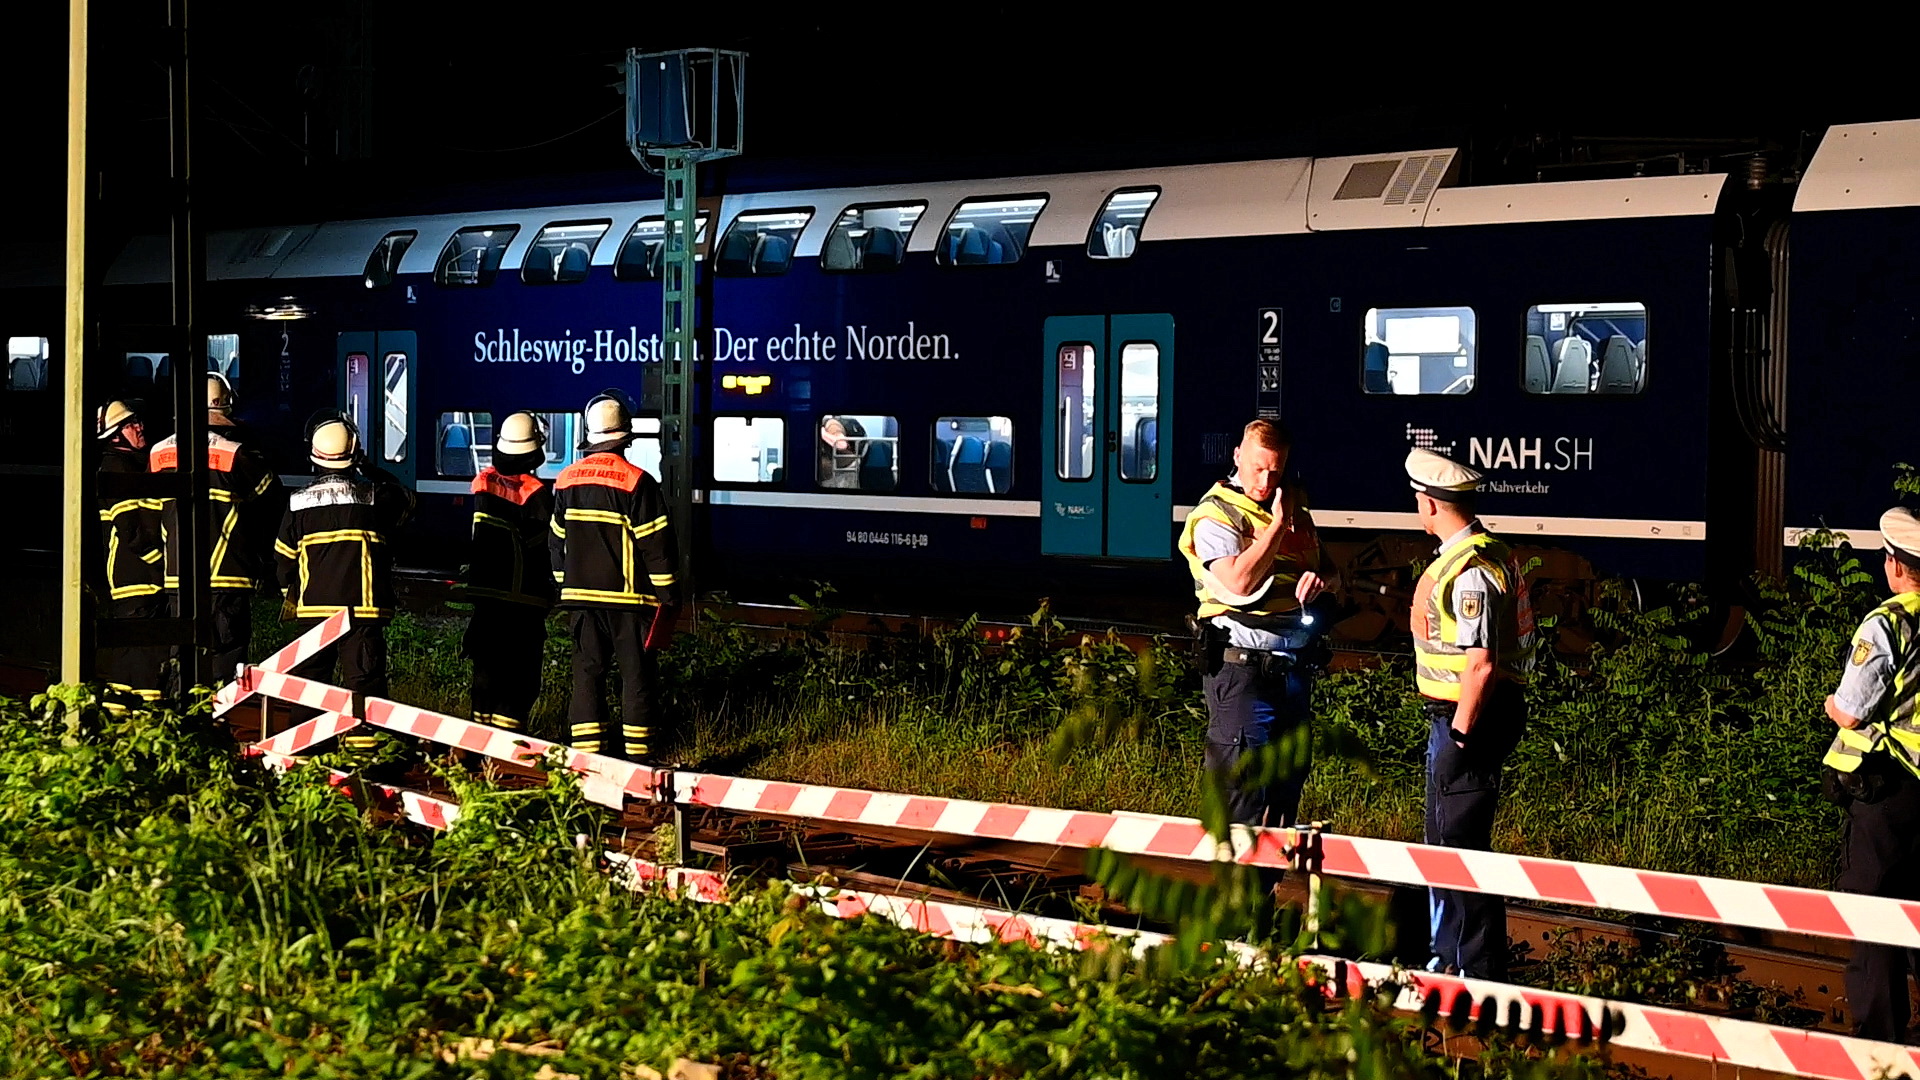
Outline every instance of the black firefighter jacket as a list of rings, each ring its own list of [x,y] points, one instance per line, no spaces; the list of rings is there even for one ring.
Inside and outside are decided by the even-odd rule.
[[[236,427],[214,426],[207,431],[207,458],[212,509],[211,582],[212,588],[248,590],[272,578],[270,538],[286,498],[280,481],[260,452],[238,439],[241,433]],[[165,586],[178,590],[180,561],[177,499],[164,500],[163,524],[166,534]],[[154,474],[177,472],[179,452],[176,437],[169,437],[154,446],[149,457]]]
[[[393,534],[413,512],[413,495],[389,473],[363,466],[347,470],[326,470],[306,487],[290,496],[275,545],[279,583],[286,593],[285,616],[294,619],[326,618],[345,608],[355,620],[390,619],[396,611],[390,543]]]
[[[147,470],[146,454],[107,448],[102,454],[97,489],[104,556],[104,575],[93,575],[103,600],[122,601],[157,595],[163,586],[163,556],[162,505],[157,484]]]
[[[550,542],[551,565],[563,607],[582,608],[643,609],[678,604],[674,539],[661,490],[654,479],[615,451],[590,454],[565,469],[556,482]]]
[[[554,605],[555,585],[549,573],[547,546],[555,498],[545,483],[532,474],[504,474],[489,466],[473,479],[472,549],[466,591],[470,598],[504,601],[545,609]]]

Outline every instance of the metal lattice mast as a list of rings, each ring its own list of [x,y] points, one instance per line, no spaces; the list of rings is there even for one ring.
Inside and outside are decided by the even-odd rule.
[[[700,162],[734,156],[742,151],[745,53],[698,49],[656,53],[628,52],[625,66],[629,149],[644,167],[663,176],[665,192],[662,264],[662,352],[659,358],[656,405],[660,413],[663,482],[671,519],[680,538],[677,576],[690,596],[694,594],[693,553],[696,546],[694,446],[697,383],[697,170]]]

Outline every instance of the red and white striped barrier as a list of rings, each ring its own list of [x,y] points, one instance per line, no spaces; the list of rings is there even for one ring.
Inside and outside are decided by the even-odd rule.
[[[266,740],[253,744],[247,751],[251,754],[268,754],[288,759],[303,753],[314,745],[333,738],[361,724],[360,720],[338,712],[327,712],[280,733]]]
[[[440,831],[449,830],[461,815],[459,804],[414,791],[383,784],[366,784],[367,789],[387,808],[399,813],[409,821]],[[300,758],[273,750],[262,749],[264,743],[254,747],[269,767],[281,772],[307,763]],[[336,769],[328,769],[328,783],[346,795],[353,777],[350,773]]]
[[[259,691],[259,684],[249,676],[255,670],[282,675],[340,639],[351,626],[349,614],[343,609],[313,627],[257,665],[251,665],[232,682],[220,688],[214,696],[214,716],[220,716]]]

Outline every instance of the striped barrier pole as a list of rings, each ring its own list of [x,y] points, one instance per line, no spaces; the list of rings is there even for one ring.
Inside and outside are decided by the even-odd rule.
[[[258,664],[243,668],[235,680],[221,687],[215,694],[213,716],[218,717],[260,691],[255,672],[283,674],[338,641],[349,629],[352,620],[344,609],[322,621]]]
[[[361,724],[359,719],[337,712],[326,712],[247,748],[247,755],[267,754],[288,758],[301,754],[316,744],[333,738]]]

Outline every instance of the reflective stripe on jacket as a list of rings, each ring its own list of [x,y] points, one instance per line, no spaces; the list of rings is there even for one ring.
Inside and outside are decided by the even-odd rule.
[[[269,526],[259,522],[256,507],[273,505],[280,483],[261,455],[214,428],[207,431],[208,492],[213,506],[212,523],[214,535],[210,559],[212,588],[250,590],[269,576],[264,533]],[[163,524],[166,538],[165,587],[178,590],[180,561],[177,499],[164,499]],[[174,473],[178,465],[177,437],[170,436],[153,447],[149,464],[153,473]]]
[[[291,497],[275,545],[279,581],[287,594],[286,617],[298,619],[326,617],[344,609],[361,619],[390,619],[396,611],[388,538],[412,511],[412,494],[386,473],[374,471],[369,476],[351,472],[328,472]]]
[[[1205,566],[1197,551],[1195,532],[1201,520],[1219,521],[1243,538],[1242,551],[1256,532],[1273,522],[1273,514],[1237,488],[1218,482],[1200,500],[1186,519],[1177,547],[1187,561],[1199,605],[1198,616],[1202,621],[1222,614],[1271,615],[1292,612],[1299,607],[1294,591],[1301,574],[1320,567],[1319,544],[1303,494],[1293,488],[1285,501],[1294,516],[1292,529],[1281,539],[1272,567],[1272,585],[1250,606],[1239,606],[1214,594],[1206,579]]]
[[[465,593],[470,597],[494,599],[544,608],[552,606],[555,586],[548,571],[547,539],[554,507],[553,495],[539,478],[531,474],[504,474],[489,466],[473,479],[472,550]]]
[[[1916,716],[1916,696],[1920,694],[1920,592],[1906,592],[1893,597],[1871,612],[1853,638],[1854,649],[1863,648],[1863,632],[1876,620],[1884,620],[1892,650],[1892,673],[1887,695],[1874,716],[1861,717],[1862,725],[1853,729],[1839,729],[1822,762],[1840,772],[1853,772],[1861,766],[1866,754],[1884,750],[1913,773],[1920,776],[1920,716]]]
[[[592,453],[567,468],[556,481],[549,545],[551,567],[563,606],[627,608],[677,604],[674,537],[661,491],[653,478],[615,452]]]
[[[1498,592],[1483,601],[1495,606],[1484,616],[1493,621],[1495,639],[1499,646],[1496,658],[1496,677],[1523,683],[1532,666],[1534,623],[1528,589],[1510,547],[1488,533],[1477,532],[1441,551],[1426,568],[1418,582],[1411,610],[1411,629],[1416,652],[1416,685],[1423,696],[1445,701],[1459,701],[1461,677],[1467,666],[1467,649],[1457,645],[1460,613],[1454,586],[1465,569],[1477,566],[1491,578]]]
[[[92,579],[103,585],[109,598],[117,601],[160,593],[163,583],[163,555],[162,500],[156,497],[157,484],[147,472],[143,455],[108,449],[103,455],[98,478],[99,517],[104,553],[104,576]]]

